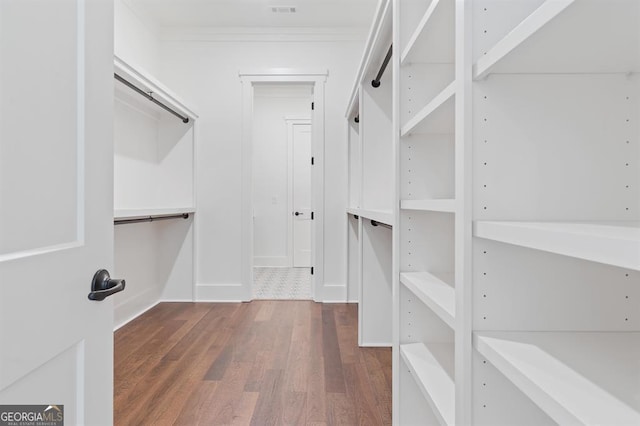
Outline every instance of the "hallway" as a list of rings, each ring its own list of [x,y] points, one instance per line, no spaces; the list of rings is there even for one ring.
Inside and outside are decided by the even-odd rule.
[[[226,424],[249,425],[357,425],[391,425],[391,348],[357,348],[357,305],[319,304],[309,301],[255,301],[250,303],[217,304],[211,303],[162,303],[115,332],[115,376],[114,419],[116,425],[163,425],[168,424],[191,425],[219,425]]]

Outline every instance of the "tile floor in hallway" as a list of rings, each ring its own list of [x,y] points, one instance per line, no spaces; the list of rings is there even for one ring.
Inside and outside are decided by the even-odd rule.
[[[311,300],[311,279],[310,268],[267,267],[254,267],[254,280],[253,295],[254,299],[271,300]]]

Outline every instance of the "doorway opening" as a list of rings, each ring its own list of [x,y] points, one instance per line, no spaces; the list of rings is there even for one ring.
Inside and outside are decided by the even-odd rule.
[[[285,84],[263,83],[254,85],[253,120],[252,202],[253,206],[253,254],[254,276],[252,295],[253,299],[289,299],[306,300],[311,299],[311,278],[310,269],[312,265],[311,224],[312,211],[311,206],[312,193],[311,176],[311,139],[312,125],[311,120],[313,88],[307,84]]]
[[[254,73],[240,73],[243,90],[243,156],[242,253],[243,287],[246,291],[246,299],[303,299],[322,300],[323,275],[323,213],[324,85],[327,72],[311,72],[286,69],[275,69]]]

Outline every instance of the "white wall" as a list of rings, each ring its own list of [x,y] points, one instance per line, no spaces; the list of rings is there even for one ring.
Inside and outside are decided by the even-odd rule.
[[[287,86],[277,85],[256,86],[254,93],[254,108],[253,123],[254,127],[253,148],[253,195],[254,217],[254,265],[271,267],[282,266],[289,266],[288,223],[291,213],[288,208],[289,184],[288,138],[285,116],[311,116],[311,87],[294,85]]]
[[[197,245],[196,298],[203,300],[240,300],[248,291],[241,288],[241,170],[241,85],[238,70],[252,70],[276,67],[329,70],[325,91],[325,231],[324,236],[325,254],[325,299],[346,300],[346,134],[343,117],[350,90],[362,52],[365,39],[306,41],[244,41],[209,40],[204,37],[191,37],[190,40],[164,40],[160,45],[160,78],[186,99],[197,105],[201,118],[199,122],[197,178]]]
[[[141,68],[154,75],[156,74],[158,61],[158,29],[155,23],[143,14],[135,12],[129,5],[127,0],[114,0],[114,51],[116,55],[129,64],[137,68]]]

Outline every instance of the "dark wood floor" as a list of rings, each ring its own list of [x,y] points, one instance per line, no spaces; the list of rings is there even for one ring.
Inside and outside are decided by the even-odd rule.
[[[391,350],[387,348],[358,348],[357,343],[357,305],[335,304],[321,304],[305,301],[254,301],[250,303],[219,304],[203,303],[162,303],[117,331],[115,335],[115,394],[114,413],[116,425],[348,425],[391,425]]]

